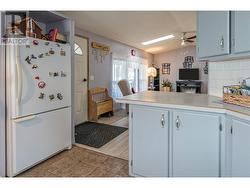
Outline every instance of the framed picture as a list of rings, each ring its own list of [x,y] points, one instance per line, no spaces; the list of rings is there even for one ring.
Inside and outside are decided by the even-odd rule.
[[[163,63],[162,66],[162,74],[170,74],[170,65],[172,64],[168,63]]]

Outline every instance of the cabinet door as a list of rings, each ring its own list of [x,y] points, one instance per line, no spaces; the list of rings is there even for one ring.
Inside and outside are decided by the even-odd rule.
[[[132,171],[135,175],[150,177],[168,177],[168,143],[169,113],[170,112],[156,109],[152,109],[148,107],[134,107],[133,110],[132,136],[132,158],[133,162]]]
[[[210,57],[229,54],[230,53],[229,46],[229,36],[230,38],[229,32],[230,26],[229,22],[230,20],[229,11],[199,11],[197,17],[197,44],[198,58],[209,57]]]
[[[250,39],[249,35],[250,31],[250,21],[249,23],[250,17],[250,11],[236,11],[232,13],[232,44],[233,52],[235,53],[250,52]]]
[[[245,122],[233,119],[232,122],[233,129],[232,134],[232,176],[235,177],[249,177],[250,175],[250,149],[249,145],[250,141],[250,122]]]
[[[172,171],[174,177],[219,177],[219,160],[220,156],[219,152],[220,134],[219,126],[220,122],[219,116],[210,114],[189,112],[176,111],[174,112],[173,125],[172,129],[173,131],[172,162],[173,162]]]

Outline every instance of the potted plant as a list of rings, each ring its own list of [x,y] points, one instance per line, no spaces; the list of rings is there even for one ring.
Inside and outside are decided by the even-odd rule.
[[[172,86],[171,82],[167,80],[163,80],[162,85],[162,87],[163,91],[168,92],[170,92],[172,87]]]

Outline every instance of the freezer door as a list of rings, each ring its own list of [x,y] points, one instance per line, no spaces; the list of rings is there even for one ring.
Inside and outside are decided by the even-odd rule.
[[[16,46],[8,47],[7,50],[8,64],[7,72],[10,84],[9,85],[9,102],[11,106],[11,117],[16,118],[48,111],[64,107],[71,106],[71,55],[70,46],[67,44],[61,44],[53,42],[30,38],[29,39],[29,45]]]
[[[46,159],[52,155],[66,148],[71,146],[71,108],[65,108],[63,109],[57,110],[50,112],[18,119],[17,120],[13,120],[10,126],[12,127],[12,135],[9,139],[8,146],[8,161],[7,172],[8,176],[14,176],[19,173],[28,168]]]

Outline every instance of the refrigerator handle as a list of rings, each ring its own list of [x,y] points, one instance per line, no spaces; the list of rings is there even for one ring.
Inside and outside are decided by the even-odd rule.
[[[31,120],[37,117],[35,115],[31,115],[31,116],[24,117],[22,118],[14,119],[15,124],[16,123],[19,123],[25,121]]]
[[[19,50],[20,50],[18,46],[16,44],[16,54],[15,58],[17,71],[17,89],[18,87],[17,92],[17,99],[18,105],[20,104],[22,95],[22,84],[23,86],[22,79],[22,74],[20,64],[20,54]]]

